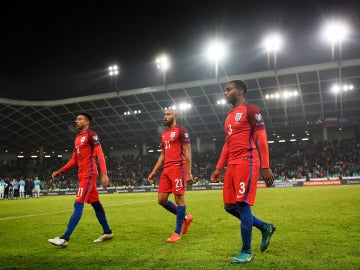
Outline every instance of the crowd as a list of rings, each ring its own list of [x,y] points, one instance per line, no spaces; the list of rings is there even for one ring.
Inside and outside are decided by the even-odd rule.
[[[281,180],[331,177],[360,176],[360,141],[355,139],[348,139],[339,141],[335,140],[331,141],[306,141],[269,144],[271,167],[275,175],[276,179]],[[36,175],[41,181],[41,189],[46,190],[69,189],[76,188],[78,183],[76,170],[72,170],[56,179],[51,179],[51,173],[57,169],[60,164],[65,164],[66,161],[61,158],[48,158],[39,163],[39,160],[25,159],[19,159],[10,164],[0,166],[0,176],[9,187],[14,179],[18,181],[24,177],[28,187],[32,187]],[[154,154],[133,156],[134,155],[107,157],[108,174],[110,181],[110,186],[121,187],[135,187],[149,185],[147,177],[158,158],[158,154]],[[193,172],[194,180],[197,184],[202,185],[209,183],[211,173],[215,166],[220,153],[214,150],[207,150],[199,152],[193,150]]]

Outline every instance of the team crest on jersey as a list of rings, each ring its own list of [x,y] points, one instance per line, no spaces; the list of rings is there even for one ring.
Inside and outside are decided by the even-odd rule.
[[[174,138],[176,134],[176,132],[171,132],[170,134],[170,138]]]
[[[262,115],[260,114],[255,114],[255,117],[257,121],[261,121],[262,119]]]
[[[81,136],[80,143],[84,143],[86,138],[86,136],[83,136],[82,138]]]
[[[241,119],[242,115],[242,113],[236,113],[235,117],[235,121],[239,121]]]

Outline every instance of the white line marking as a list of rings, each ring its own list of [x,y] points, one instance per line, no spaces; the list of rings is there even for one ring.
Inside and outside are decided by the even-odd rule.
[[[36,217],[41,216],[58,214],[60,213],[73,212],[73,209],[69,210],[63,211],[44,213],[40,214],[34,214],[19,216],[8,217],[0,218],[0,221],[7,220],[19,219],[24,218]],[[148,201],[136,201],[138,202],[133,202],[118,204],[110,205],[106,205],[106,208],[111,207],[117,206],[121,206],[135,204],[147,202],[150,202]],[[92,207],[84,207],[84,210],[88,210],[93,208]],[[153,201],[152,199],[151,201]]]

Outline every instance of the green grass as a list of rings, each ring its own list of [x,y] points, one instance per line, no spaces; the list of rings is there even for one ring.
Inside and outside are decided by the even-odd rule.
[[[253,213],[260,218],[274,223],[277,227],[269,248],[263,254],[259,250],[261,235],[254,227],[252,246],[255,260],[245,265],[230,265],[230,261],[239,251],[241,244],[238,221],[222,209],[222,191],[187,191],[186,198],[188,212],[194,215],[194,220],[188,233],[177,243],[165,243],[165,239],[173,232],[176,217],[157,205],[157,193],[117,194],[102,195],[101,200],[106,210],[109,222],[116,236],[113,240],[100,243],[92,243],[102,232],[90,205],[86,205],[82,218],[74,232],[67,248],[53,246],[46,241],[63,233],[73,209],[74,196],[45,197],[22,200],[0,200],[0,269],[232,269],[342,269],[360,269],[360,232],[360,185],[344,186],[281,188],[259,189]]]

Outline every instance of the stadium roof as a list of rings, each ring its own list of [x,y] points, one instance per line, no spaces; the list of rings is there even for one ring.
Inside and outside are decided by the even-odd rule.
[[[94,117],[91,127],[97,132],[104,147],[118,149],[129,148],[144,142],[151,146],[159,144],[164,108],[186,102],[192,105],[190,109],[181,113],[178,122],[188,129],[192,139],[224,139],[223,124],[230,106],[216,103],[223,98],[223,90],[226,82],[235,79],[243,79],[248,85],[247,100],[260,107],[269,132],[281,132],[289,134],[305,128],[322,127],[326,121],[340,121],[342,125],[359,126],[360,120],[360,59],[343,60],[340,67],[338,62],[333,62],[246,74],[242,74],[214,79],[192,81],[161,86],[136,89],[51,101],[31,101],[0,98],[0,122],[1,128],[0,151],[19,152],[19,151],[30,152],[38,150],[41,145],[45,151],[61,151],[71,149],[76,131],[74,121],[78,112],[85,111],[92,113]],[[333,83],[339,83],[339,75],[343,84],[353,84],[354,88],[336,95],[331,91]],[[299,95],[284,99],[281,95],[286,91],[297,91]],[[279,99],[265,97],[280,92]]]

